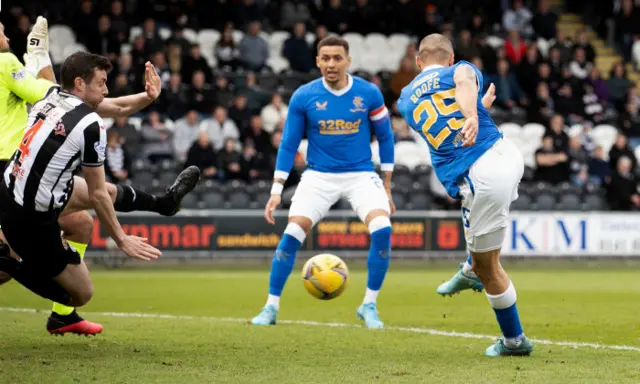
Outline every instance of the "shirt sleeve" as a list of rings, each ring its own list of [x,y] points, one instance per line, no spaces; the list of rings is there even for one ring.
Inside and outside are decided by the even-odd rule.
[[[4,63],[4,70],[1,71],[0,75],[7,88],[13,93],[28,103],[33,104],[42,99],[50,88],[55,85],[51,82],[45,79],[38,79],[32,76],[24,67],[20,62],[15,55],[6,53],[1,56]]]
[[[101,118],[95,113],[95,117],[84,129],[82,133],[80,146],[81,150],[81,162],[83,166],[90,167],[96,167],[103,166],[105,158],[106,146],[106,131]]]
[[[276,166],[274,174],[274,178],[286,180],[293,166],[297,151],[304,134],[306,125],[306,116],[304,108],[304,98],[301,94],[300,89],[293,94],[290,102],[288,114],[286,119],[281,142],[278,152],[276,162]]]
[[[379,153],[382,171],[392,171],[394,167],[394,138],[388,110],[384,103],[384,99],[381,92],[377,87],[372,85],[373,89],[371,93],[372,95],[371,105],[369,107],[369,118],[374,129],[375,135],[379,144]]]

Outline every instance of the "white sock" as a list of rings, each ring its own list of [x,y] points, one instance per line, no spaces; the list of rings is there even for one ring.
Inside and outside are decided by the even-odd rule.
[[[280,296],[277,296],[270,294],[269,293],[268,298],[266,305],[271,305],[277,310],[279,310]]]
[[[368,288],[367,287],[363,303],[363,304],[372,303],[376,303],[377,297],[379,293],[379,290],[372,290]]]
[[[476,277],[475,273],[474,273],[472,265],[466,261],[463,263],[462,270],[462,274],[468,277]]]

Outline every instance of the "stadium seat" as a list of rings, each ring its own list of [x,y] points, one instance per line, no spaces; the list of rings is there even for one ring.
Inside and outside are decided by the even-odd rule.
[[[279,80],[277,76],[277,75],[270,73],[263,73],[265,74],[260,74],[257,79],[257,83],[261,88],[270,90],[274,90],[278,88],[279,84]]]
[[[403,194],[394,194],[393,196],[393,200],[397,210],[401,210],[409,208],[408,207],[408,202],[406,196]]]
[[[199,43],[198,38],[198,33],[192,29],[187,28],[183,30],[183,35],[186,40],[193,44],[198,43]]]
[[[418,144],[414,142],[410,141],[401,141],[395,144],[395,161],[396,165],[403,165],[409,168],[409,169],[413,169],[417,166],[423,162],[420,155],[420,149]]]
[[[160,27],[158,30],[158,34],[162,40],[166,41],[166,40],[170,39],[172,35],[172,31],[170,28],[166,27]]]
[[[86,51],[86,47],[84,45],[77,43],[73,43],[68,45],[63,48],[63,58],[65,59],[71,55],[72,54],[81,51]]]
[[[52,64],[60,64],[64,61],[65,57],[63,55],[64,50],[64,46],[53,42],[50,43],[49,51],[52,62]]]
[[[257,205],[258,207],[263,208],[267,203],[271,196],[269,191],[261,191],[257,193],[256,193],[253,199],[253,200]]]
[[[340,198],[331,208],[331,210],[348,210],[352,209],[351,205],[350,204],[346,199],[342,198]]]
[[[407,175],[411,176],[411,169],[405,165],[401,164],[397,164],[394,166],[394,170],[393,172],[394,176],[401,175]]]
[[[635,41],[632,47],[632,54],[636,70],[640,70],[640,40],[636,40],[638,41]]]
[[[531,197],[528,194],[524,193],[519,193],[519,197],[513,202],[511,206],[511,210],[516,211],[523,211],[532,210],[533,205]]]
[[[182,208],[187,209],[198,209],[200,208],[198,199],[197,199],[196,195],[192,194],[188,194],[182,199],[181,206]]]
[[[197,39],[198,44],[202,47],[215,47],[221,36],[220,32],[214,29],[203,29],[198,32]]]
[[[222,186],[220,190],[224,192],[228,197],[229,198],[233,195],[239,193],[244,193],[247,187],[247,185],[244,181],[240,180],[230,180],[232,181],[228,182]]]
[[[617,129],[613,125],[601,124],[593,128],[592,135],[594,142],[598,145],[603,147],[607,159],[609,150],[614,143],[618,133]]]
[[[309,44],[311,46],[313,45],[316,39],[316,37],[315,33],[309,32],[307,32],[305,36],[305,39],[308,45]]]
[[[550,211],[555,209],[556,203],[555,197],[553,195],[546,193],[545,193],[538,195],[538,196],[536,200],[536,210],[543,211]]]
[[[574,124],[568,129],[567,133],[570,137],[579,136],[583,133],[583,129],[584,129],[582,124]]]
[[[144,172],[154,172],[154,170],[151,163],[148,162],[143,160],[136,160],[131,164],[132,174],[137,174],[135,173]]]
[[[533,180],[535,172],[532,166],[525,165],[524,172],[522,178],[522,180],[529,181]]]
[[[547,129],[541,124],[535,123],[529,123],[522,126],[522,130],[524,137],[528,140],[534,140],[538,143],[540,143],[543,136]]]
[[[251,200],[248,194],[242,191],[237,191],[230,195],[228,200],[230,208],[235,209],[246,209],[250,208],[250,204]]]
[[[488,45],[497,50],[497,49],[503,47],[505,42],[502,38],[495,36],[488,36],[486,40]]]
[[[407,46],[411,43],[411,39],[408,35],[402,34],[393,34],[389,36],[388,41],[389,47],[394,47],[394,49],[398,49],[404,51],[405,51]]]
[[[219,192],[207,192],[202,196],[202,200],[206,208],[213,209],[217,209],[224,208],[225,204],[224,203],[224,196]]]
[[[425,193],[421,193],[423,194],[412,194],[411,197],[410,204],[412,209],[419,210],[426,210],[431,208],[432,206],[432,201],[429,195]]]
[[[421,175],[429,175],[433,170],[432,166],[431,166],[427,164],[421,164],[414,168],[413,173],[414,174],[416,178]]]
[[[142,35],[143,31],[142,27],[138,26],[134,26],[130,28],[129,35],[129,41],[132,43],[135,39],[137,36]]]
[[[413,181],[411,175],[407,174],[402,174],[398,175],[394,175],[392,181],[392,186],[395,187],[399,187],[405,189],[409,188],[413,183]]]
[[[536,45],[541,55],[545,58],[548,56],[548,52],[551,46],[550,41],[547,40],[543,38],[538,38],[536,42]]]
[[[177,175],[175,172],[171,171],[164,171],[159,175],[158,180],[159,185],[167,187],[173,184],[175,180]]]
[[[603,200],[602,197],[597,194],[590,194],[585,196],[582,208],[583,211],[596,211],[601,210],[605,208],[605,205]]]
[[[640,159],[640,146],[637,146],[634,150],[634,154],[636,158],[636,159]]]
[[[503,135],[511,139],[518,140],[518,142],[521,135],[521,131],[522,129],[520,125],[513,123],[504,123],[499,126],[499,130],[502,131]]]
[[[66,25],[52,25],[49,29],[49,38],[50,44],[56,44],[62,47],[72,44],[76,42],[76,38],[74,33],[70,27]]]
[[[557,194],[560,195],[568,195],[581,196],[583,191],[582,187],[577,185],[570,182],[564,182],[560,184],[559,183],[557,190]]]
[[[561,210],[572,211],[577,211],[581,209],[582,204],[581,204],[579,196],[572,194],[566,194],[561,196],[559,204],[557,208]]]
[[[365,46],[369,51],[378,52],[389,52],[390,49],[387,37],[380,33],[370,33],[364,37]]]
[[[349,44],[351,53],[350,53],[352,57],[359,57],[365,50],[365,42],[364,38],[361,34],[357,33],[349,32],[351,33],[346,33],[342,36]]]
[[[133,185],[143,187],[141,186],[145,186],[149,187],[152,186],[154,179],[154,175],[150,172],[140,172],[138,173],[133,175],[133,177],[132,181]]]
[[[232,33],[233,39],[236,44],[239,44],[243,37],[244,37],[244,33],[242,31],[238,30],[234,30]]]
[[[176,161],[169,159],[165,159],[161,161],[159,165],[159,169],[164,172],[170,171],[172,172],[176,171],[178,167],[178,163]]]
[[[264,180],[259,180],[247,185],[245,189],[246,192],[251,196],[256,196],[260,193],[265,192],[269,192],[271,187],[271,184]]]
[[[277,56],[273,55],[275,56],[270,56],[267,61],[267,65],[272,69],[274,73],[279,73],[289,68],[289,63],[286,59],[281,56]]]

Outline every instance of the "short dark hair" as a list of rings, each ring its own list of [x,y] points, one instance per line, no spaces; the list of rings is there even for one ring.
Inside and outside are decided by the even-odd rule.
[[[87,84],[91,81],[95,73],[95,70],[105,70],[107,73],[111,71],[112,65],[110,61],[106,57],[86,52],[79,51],[66,58],[61,67],[61,84],[63,89],[68,90],[73,90],[75,79],[79,77],[83,79]]]
[[[321,40],[318,44],[318,54],[322,47],[329,46],[340,46],[344,48],[346,54],[348,55],[349,53],[349,43],[343,38],[339,36],[328,36]]]

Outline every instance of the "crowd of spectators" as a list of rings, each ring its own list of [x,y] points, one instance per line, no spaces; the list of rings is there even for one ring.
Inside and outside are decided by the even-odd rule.
[[[330,33],[404,33],[413,38],[395,72],[359,73],[380,87],[393,114],[393,126],[397,142],[420,140],[398,115],[395,103],[401,89],[418,73],[415,64],[416,41],[427,33],[440,32],[452,38],[457,59],[473,62],[483,73],[485,90],[492,81],[496,86],[497,97],[493,112],[497,121],[537,122],[548,128],[535,157],[534,179],[551,183],[601,184],[610,191],[610,203],[614,210],[640,206],[640,196],[635,190],[637,163],[633,149],[640,144],[640,97],[634,84],[627,78],[625,62],[615,63],[606,76],[595,65],[596,51],[587,38],[587,30],[579,30],[574,36],[564,35],[557,26],[560,10],[551,10],[548,0],[526,1],[472,0],[450,1],[382,0],[240,0],[236,1],[102,0],[54,0],[47,2],[26,1],[9,9],[2,19],[14,52],[21,58],[29,29],[37,14],[45,14],[53,25],[60,22],[70,26],[79,42],[90,51],[108,56],[114,65],[109,84],[111,97],[142,91],[143,64],[150,59],[162,78],[163,90],[159,101],[143,112],[141,127],[134,126],[128,118],[116,118],[108,132],[107,173],[115,182],[125,182],[133,175],[132,164],[138,160],[157,162],[169,159],[184,165],[198,165],[206,178],[222,181],[237,179],[248,181],[270,179],[287,112],[288,98],[297,86],[318,76],[315,67],[315,49],[320,39]],[[614,19],[619,51],[629,61],[631,43],[640,37],[639,8],[632,0],[598,1],[595,8],[569,0],[565,6],[584,15],[587,23],[600,33],[605,20]],[[261,32],[286,30],[292,34],[283,42],[281,54],[290,65],[285,73],[273,74],[267,63],[271,52]],[[206,59],[201,47],[185,38],[185,29],[215,28],[221,32],[214,49],[215,65]],[[590,138],[590,129],[597,124],[613,124],[620,132],[612,148],[597,147]],[[578,124],[584,127],[577,136],[568,137],[566,128]],[[160,26],[171,27],[172,35],[164,39],[158,33]],[[130,41],[130,30],[139,25],[144,32]],[[491,44],[491,35],[504,38],[504,44]],[[302,153],[295,163],[298,170],[305,167]],[[235,41],[234,30],[245,31],[241,40]],[[308,31],[316,33],[314,43],[305,38]],[[131,51],[121,50],[130,43]],[[538,40],[546,42],[543,49]]]

